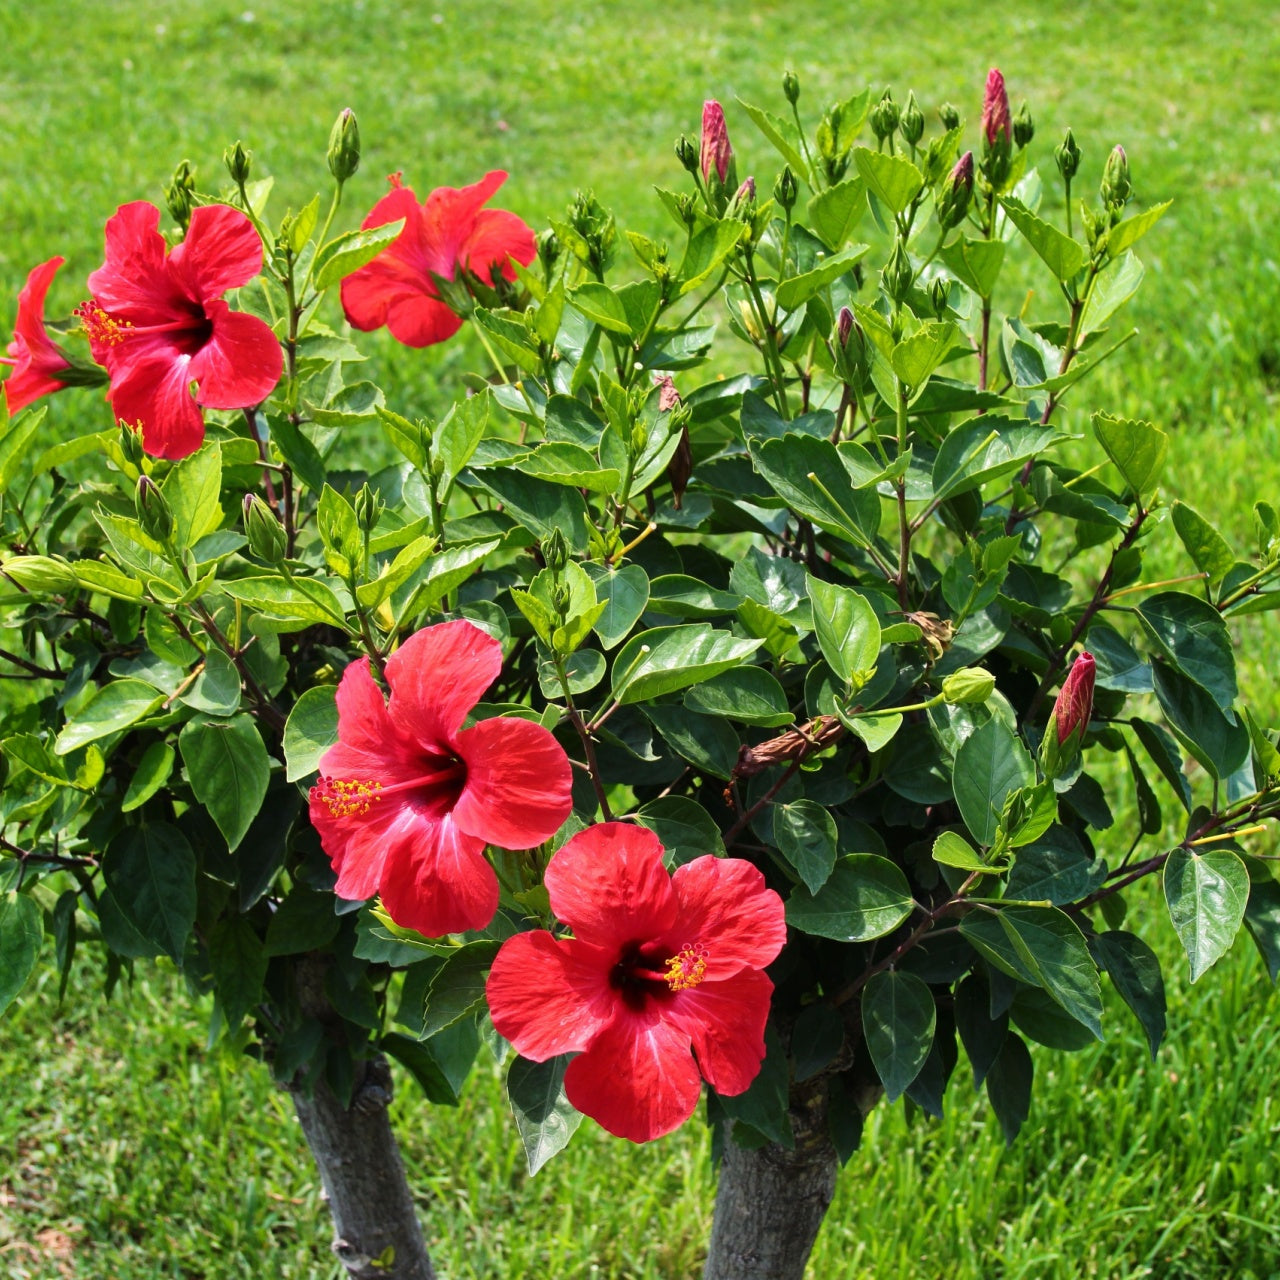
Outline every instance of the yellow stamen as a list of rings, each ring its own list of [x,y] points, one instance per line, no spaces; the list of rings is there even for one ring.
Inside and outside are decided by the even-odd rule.
[[[663,976],[673,992],[695,987],[702,981],[707,967],[708,951],[701,944],[687,944],[683,946],[678,954],[668,959],[665,963],[666,972]]]
[[[131,322],[115,318],[105,311],[97,302],[91,300],[83,303],[75,309],[74,314],[79,317],[91,342],[95,342],[107,346],[117,346],[125,340],[125,331],[134,327]]]
[[[362,780],[334,779],[322,776],[312,790],[312,796],[324,804],[331,816],[344,818],[364,815],[381,796],[382,784],[374,780]]]

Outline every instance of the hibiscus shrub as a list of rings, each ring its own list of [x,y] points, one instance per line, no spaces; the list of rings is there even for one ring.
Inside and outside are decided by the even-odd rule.
[[[398,177],[358,230],[332,232],[342,190],[359,160],[354,118],[344,112],[330,142],[333,195],[280,217],[237,143],[222,192],[201,190],[184,167],[167,192],[172,230],[152,204],[127,203],[106,221],[106,258],[56,342],[41,320],[56,258],[36,268],[19,299],[0,448],[5,662],[31,693],[5,713],[0,1008],[20,991],[49,932],[63,988],[101,966],[108,990],[137,958],[163,956],[214,995],[215,1024],[292,1086],[350,1097],[379,1051],[399,1059],[434,1102],[455,1103],[478,1051],[510,1058],[509,1093],[533,1169],[566,1144],[582,1112],[636,1142],[667,1133],[693,1114],[706,1081],[709,1118],[747,1148],[820,1139],[845,1159],[879,1094],[939,1114],[962,1048],[1009,1141],[1031,1108],[1031,1042],[1071,1050],[1102,1034],[1101,975],[1107,974],[1157,1050],[1167,1016],[1159,964],[1139,928],[1127,929],[1123,891],[1157,874],[1195,980],[1247,924],[1273,974],[1280,963],[1280,884],[1244,841],[1280,804],[1277,738],[1240,708],[1227,619],[1280,606],[1280,520],[1258,504],[1259,548],[1240,557],[1192,507],[1160,500],[1165,433],[1080,404],[1085,377],[1132,338],[1118,318],[1144,275],[1135,247],[1168,205],[1136,205],[1123,149],[1107,157],[1096,198],[1079,200],[1081,153],[1071,135],[1035,168],[1032,121],[991,73],[974,153],[953,107],[930,130],[916,103],[858,93],[805,129],[790,75],[787,118],[744,108],[782,159],[770,198],[739,166],[720,106],[706,104],[700,145],[679,140],[684,189],[657,193],[672,222],[668,242],[628,233],[588,194],[538,237],[514,214],[484,208],[506,175],[418,198]],[[441,415],[360,377],[359,329],[421,348],[450,338],[465,322],[492,363]],[[104,380],[112,425],[48,444],[40,396]],[[1144,552],[1173,538],[1186,548],[1188,573],[1171,584],[1143,574]],[[1023,281],[1060,304],[1030,316]],[[1118,828],[1111,801],[1130,789],[1137,804]]]

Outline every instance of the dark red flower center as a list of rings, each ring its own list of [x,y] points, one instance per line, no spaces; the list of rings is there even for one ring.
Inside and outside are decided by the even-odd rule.
[[[610,985],[619,992],[625,1002],[635,1008],[642,1008],[647,998],[667,998],[673,993],[697,986],[703,980],[709,956],[707,948],[697,943],[685,943],[675,955],[670,955],[670,945],[632,942],[624,947],[619,960],[610,973]]]
[[[375,779],[342,779],[322,775],[311,789],[310,797],[324,805],[331,816],[339,818],[362,817],[384,797],[418,790],[435,803],[446,797],[450,808],[460,794],[466,782],[467,770],[464,762],[453,756],[443,756],[423,762],[427,767],[421,775],[403,781],[387,784]]]

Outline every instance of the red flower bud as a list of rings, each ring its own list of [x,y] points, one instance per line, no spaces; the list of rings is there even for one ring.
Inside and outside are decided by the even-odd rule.
[[[1050,726],[1056,726],[1058,744],[1062,745],[1078,728],[1082,737],[1091,717],[1095,682],[1095,659],[1086,651],[1080,654],[1073,665],[1060,691],[1050,718]]]
[[[1003,136],[1005,142],[1010,142],[1012,134],[1012,126],[1010,105],[1002,74],[998,69],[992,68],[989,72],[986,84],[982,120],[982,128],[988,145],[995,145],[998,136]]]
[[[704,181],[709,182],[713,167],[721,184],[727,184],[729,169],[733,154],[721,105],[716,100],[707,100],[704,104],[702,122],[700,161]]]

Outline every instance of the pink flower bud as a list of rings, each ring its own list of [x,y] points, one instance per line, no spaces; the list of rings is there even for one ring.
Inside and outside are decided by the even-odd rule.
[[[839,345],[842,349],[846,347],[852,334],[854,325],[854,317],[851,310],[846,306],[841,308],[837,318],[836,334]]]
[[[713,167],[721,183],[726,182],[733,154],[721,105],[716,100],[707,100],[704,104],[702,122],[700,161],[704,181],[709,182]]]
[[[1010,105],[1002,73],[993,67],[989,72],[986,84],[982,117],[982,128],[988,145],[995,145],[998,136],[1002,135],[1005,142],[1010,142],[1012,134],[1012,126]]]
[[[972,151],[966,151],[957,162],[950,175],[950,181],[952,192],[958,194],[963,188],[971,192],[974,184],[974,163]]]
[[[1078,656],[1066,678],[1054,706],[1049,722],[1056,727],[1058,744],[1062,745],[1078,728],[1082,737],[1091,717],[1095,682],[1095,660],[1089,652],[1085,651]]]

